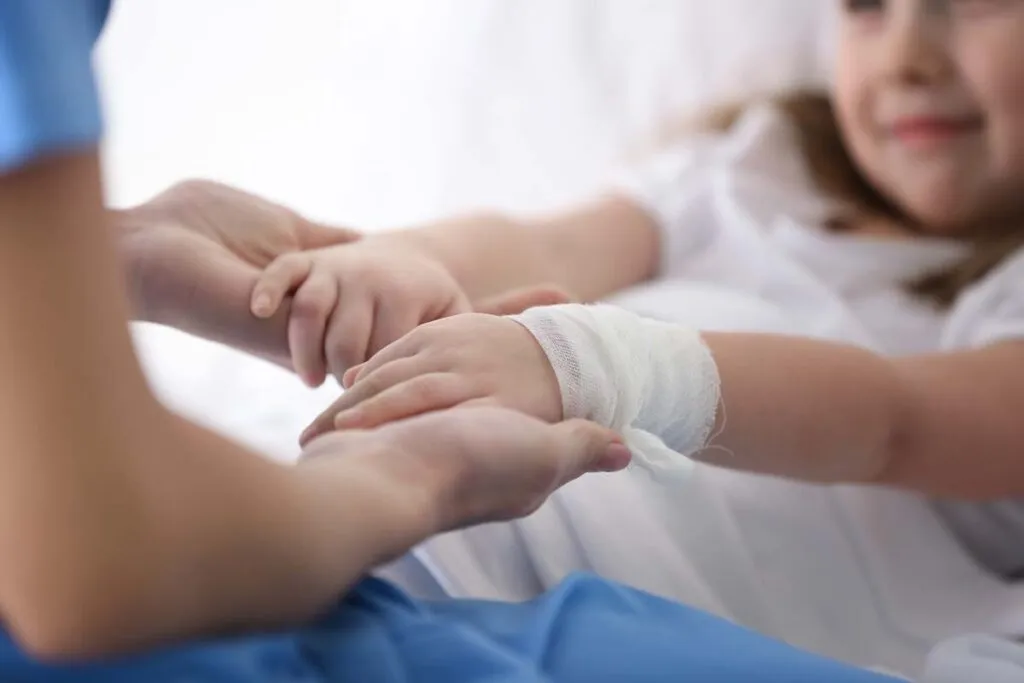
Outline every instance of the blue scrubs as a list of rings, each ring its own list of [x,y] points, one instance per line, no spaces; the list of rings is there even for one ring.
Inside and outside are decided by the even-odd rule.
[[[576,575],[535,601],[519,604],[466,601],[423,602],[413,600],[389,584],[373,579],[365,580],[324,619],[303,629],[190,644],[104,664],[63,667],[43,666],[26,659],[8,640],[0,640],[0,679],[7,683],[381,683],[682,683],[895,683],[894,679],[848,667],[795,649],[704,613],[593,577]]]
[[[34,158],[51,152],[88,147],[96,143],[101,127],[98,102],[90,61],[92,48],[109,11],[109,0],[0,0],[0,174]]]
[[[41,664],[24,655],[10,638],[0,632],[0,681],[7,683],[280,683],[286,681],[384,683],[532,683],[540,681],[754,683],[882,683],[893,679],[852,668],[799,651],[701,612],[588,576],[576,576],[533,602],[516,604],[470,601],[416,602],[391,585],[371,578],[360,584],[324,618],[302,629],[195,642],[92,665],[60,666]],[[91,49],[109,10],[109,0],[0,0],[0,175],[43,155],[93,146],[101,134],[101,120],[90,62]]]

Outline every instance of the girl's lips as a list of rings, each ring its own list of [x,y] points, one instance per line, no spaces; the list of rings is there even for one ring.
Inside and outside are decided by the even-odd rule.
[[[959,119],[921,116],[923,117],[909,117],[896,120],[890,127],[891,134],[901,142],[905,144],[917,147],[922,146],[928,147],[948,142],[966,135],[978,132],[982,126],[982,122],[978,119]]]

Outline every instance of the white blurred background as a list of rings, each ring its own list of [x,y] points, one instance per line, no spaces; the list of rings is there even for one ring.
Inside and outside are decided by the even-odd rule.
[[[109,127],[105,151],[110,201],[119,206],[142,201],[174,182],[191,176],[217,179],[281,201],[314,218],[370,230],[416,223],[481,205],[520,211],[550,208],[594,191],[622,156],[667,121],[710,104],[786,86],[822,83],[827,74],[829,0],[292,0],[120,0],[97,53]],[[338,393],[333,384],[313,393],[281,371],[242,355],[165,330],[144,328],[136,335],[154,386],[175,407],[276,457],[291,457],[299,428]]]

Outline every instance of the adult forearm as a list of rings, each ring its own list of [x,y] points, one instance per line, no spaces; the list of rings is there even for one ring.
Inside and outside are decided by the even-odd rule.
[[[52,656],[105,653],[233,626],[252,626],[313,615],[374,563],[398,552],[432,532],[429,495],[411,493],[399,470],[380,469],[393,459],[371,452],[356,455],[328,471],[284,468],[166,412],[147,389],[126,330],[127,308],[114,247],[99,200],[98,169],[93,155],[52,160],[0,179],[0,376],[0,567],[0,612],[6,627],[35,653]]]
[[[657,231],[652,219],[631,201],[616,197],[608,197],[574,210],[545,218],[519,220],[495,214],[469,216],[421,228],[387,233],[374,238],[415,246],[433,255],[448,267],[473,300],[484,299],[512,289],[536,285],[557,285],[582,301],[594,300],[652,277],[656,268],[659,247]]]
[[[177,416],[150,414],[136,420],[137,434],[106,442],[101,453],[93,442],[74,452],[83,460],[104,458],[110,466],[94,465],[80,482],[52,488],[49,495],[62,497],[33,512],[24,506],[19,550],[5,556],[4,608],[7,625],[28,648],[45,657],[75,658],[130,651],[183,638],[296,623],[316,617],[370,569],[394,557],[435,532],[428,482],[417,482],[418,491],[379,464],[394,454],[368,448],[326,468],[313,465],[290,468],[266,460]]]
[[[166,640],[228,630],[249,630],[304,621],[317,616],[371,569],[399,555],[437,530],[430,495],[437,492],[430,481],[410,482],[387,465],[402,456],[368,445],[357,452],[329,456],[324,460],[289,468],[266,460],[182,418],[168,415],[160,449],[146,454],[135,483],[141,516],[148,520],[144,544],[122,553],[122,566],[130,570],[141,558],[146,576],[132,576],[134,588],[120,594],[122,608],[114,622],[94,624],[110,639],[96,644],[101,652],[132,649]],[[144,455],[137,449],[127,457],[139,458]]]

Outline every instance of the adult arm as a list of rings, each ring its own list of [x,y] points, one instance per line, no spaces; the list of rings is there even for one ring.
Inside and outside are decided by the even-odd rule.
[[[8,628],[31,650],[42,655],[87,655],[133,648],[175,637],[310,617],[373,565],[431,533],[430,481],[417,483],[425,492],[415,496],[405,480],[380,469],[378,454],[366,452],[351,459],[339,476],[326,477],[276,465],[165,411],[146,388],[126,327],[128,309],[110,229],[101,203],[95,154],[85,153],[38,162],[0,177],[0,377],[0,611]]]
[[[109,5],[105,0],[15,0],[0,4],[0,382],[0,611],[5,627],[34,653],[54,657],[108,653],[234,627],[253,627],[311,617],[372,566],[403,551],[431,533],[478,519],[501,517],[542,499],[548,489],[599,464],[612,436],[590,424],[554,429],[512,413],[455,413],[381,432],[334,435],[309,446],[324,457],[294,469],[271,463],[164,410],[147,388],[126,330],[130,307],[115,243],[123,234],[102,206],[96,147],[99,120],[87,55]],[[488,471],[500,496],[478,495]],[[173,311],[186,313],[190,302],[186,296]],[[517,464],[513,472],[493,471],[507,462]],[[519,488],[507,485],[514,474],[524,480]],[[538,467],[520,466],[530,453]]]

